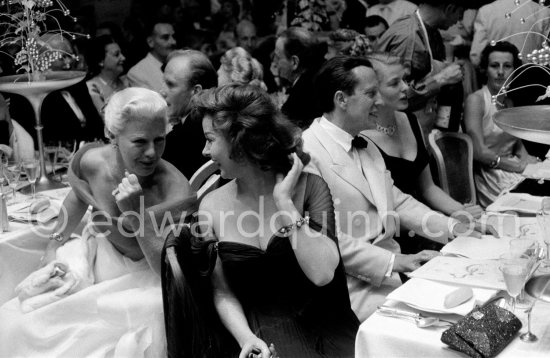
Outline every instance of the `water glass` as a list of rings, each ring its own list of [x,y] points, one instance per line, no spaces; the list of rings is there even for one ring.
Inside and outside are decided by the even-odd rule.
[[[8,164],[4,168],[3,175],[7,182],[10,188],[12,188],[13,197],[13,201],[16,201],[16,191],[18,184],[19,186],[19,181],[21,173],[21,163],[18,161],[8,161]]]
[[[507,291],[511,298],[511,310],[514,314],[516,304],[516,300],[523,288],[526,280],[534,263],[533,259],[526,255],[515,256],[509,253],[501,256],[500,261],[500,270],[502,272]]]
[[[36,181],[39,176],[40,168],[39,161],[36,159],[27,159],[23,161],[23,168],[25,172],[27,179],[31,185],[32,191],[32,197],[33,201],[35,199],[36,191],[35,187]]]

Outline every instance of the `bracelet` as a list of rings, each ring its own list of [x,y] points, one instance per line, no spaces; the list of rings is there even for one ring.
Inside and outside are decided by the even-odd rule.
[[[501,156],[499,155],[498,154],[495,158],[489,165],[490,168],[497,168],[501,160]]]
[[[308,224],[309,226],[309,216],[307,216],[303,218],[299,218],[295,223],[291,224],[283,227],[278,230],[279,234],[284,237],[289,237],[292,233],[292,232],[301,228],[304,224]]]

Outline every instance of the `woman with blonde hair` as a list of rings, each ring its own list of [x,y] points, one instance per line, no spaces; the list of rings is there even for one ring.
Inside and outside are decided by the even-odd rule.
[[[232,83],[256,85],[265,90],[268,90],[263,80],[263,69],[261,64],[254,58],[242,47],[235,47],[225,52],[221,59],[221,64],[217,72],[218,74],[218,85],[221,86]]]
[[[39,355],[53,357],[125,356],[132,357],[158,357],[166,355],[162,295],[160,284],[161,255],[165,222],[180,219],[184,210],[195,203],[196,196],[185,177],[172,165],[162,159],[167,123],[167,104],[160,94],[145,88],[129,88],[113,94],[105,110],[106,132],[112,143],[107,145],[89,144],[75,154],[69,169],[71,190],[65,200],[53,233],[49,237],[41,262],[25,262],[13,270],[24,270],[28,267],[42,266],[43,280],[23,280],[33,284],[23,290],[30,298],[20,295],[0,307],[0,357],[26,357]],[[60,253],[76,246],[81,248],[75,253],[85,252],[76,266],[73,261],[62,261]],[[36,305],[36,297],[45,293],[48,300],[42,300],[39,307],[29,307],[33,311],[25,314],[24,303],[31,300]],[[76,230],[91,205],[90,219],[80,236]],[[69,285],[71,276],[87,285]],[[39,247],[37,237],[31,249]]]

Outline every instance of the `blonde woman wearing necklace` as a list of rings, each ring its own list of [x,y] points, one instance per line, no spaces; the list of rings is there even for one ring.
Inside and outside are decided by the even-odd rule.
[[[391,173],[395,185],[402,191],[411,195],[431,208],[450,216],[456,215],[466,210],[475,218],[480,218],[482,211],[478,205],[465,205],[454,200],[440,188],[434,184],[430,171],[428,154],[423,141],[420,126],[414,114],[402,112],[408,108],[407,92],[408,86],[404,81],[405,69],[399,57],[378,53],[367,56],[373,65],[379,81],[379,91],[384,104],[378,108],[375,120],[377,126],[364,132],[379,148],[384,158],[386,166]],[[465,216],[456,216],[459,220]]]
[[[464,119],[467,133],[471,136],[474,148],[474,176],[479,204],[485,207],[492,203],[501,192],[514,186],[524,179],[521,175],[528,163],[536,163],[538,159],[528,154],[521,140],[505,132],[494,124],[493,116],[498,110],[514,106],[512,101],[499,91],[513,71],[521,65],[521,61],[518,56],[518,50],[512,43],[501,41],[492,46],[488,45],[481,54],[480,69],[487,75],[487,83],[479,90],[469,95],[465,103]]]
[[[125,58],[119,46],[111,36],[103,35],[93,40],[90,52],[88,56],[88,64],[91,77],[86,83],[91,97],[95,107],[103,118],[103,110],[106,103],[113,93],[129,87],[129,84],[125,76],[121,76],[124,71],[124,66]]]

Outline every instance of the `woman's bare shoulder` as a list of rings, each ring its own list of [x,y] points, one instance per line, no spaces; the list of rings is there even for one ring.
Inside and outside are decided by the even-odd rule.
[[[86,151],[82,156],[79,163],[81,172],[84,177],[88,177],[95,176],[105,171],[106,165],[113,160],[109,156],[108,149],[107,145],[102,147],[92,148]]]
[[[235,181],[234,180],[209,193],[202,199],[200,205],[200,209],[212,212],[217,212],[225,210],[232,202],[235,199],[236,187]]]
[[[188,179],[178,170],[170,163],[164,160],[161,160],[158,165],[156,181],[162,185],[166,190],[164,191],[171,195],[178,195],[187,196],[192,190],[189,183]]]

